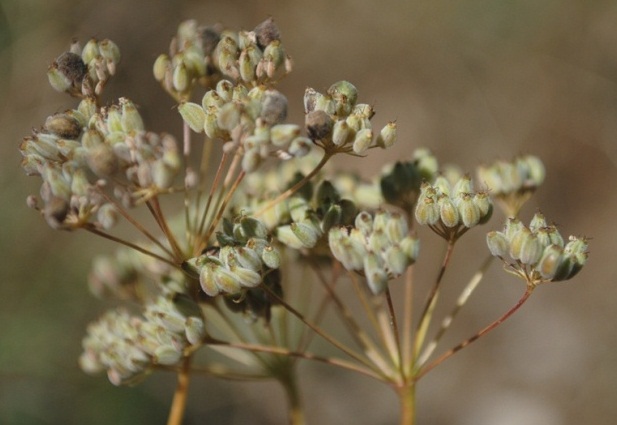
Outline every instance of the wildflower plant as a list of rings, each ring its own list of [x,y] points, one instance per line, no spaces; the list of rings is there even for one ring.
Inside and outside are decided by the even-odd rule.
[[[250,31],[235,31],[188,21],[181,24],[168,52],[154,62],[154,77],[177,103],[178,118],[185,128],[180,138],[148,131],[135,103],[125,97],[111,102],[102,97],[120,62],[120,50],[111,40],[90,40],[82,47],[76,42],[50,65],[47,76],[52,87],[79,100],[73,109],[54,114],[20,144],[23,170],[42,181],[40,192],[27,201],[53,229],[86,231],[122,245],[115,254],[95,258],[88,281],[93,295],[119,303],[88,326],[79,363],[85,373],[105,373],[114,385],[135,384],[157,370],[175,373],[179,378],[167,424],[182,423],[191,376],[203,375],[234,379],[276,379],[287,392],[290,424],[305,422],[295,367],[298,361],[317,361],[365,375],[390,386],[400,398],[402,424],[414,424],[416,384],[432,369],[509,318],[541,284],[567,280],[578,273],[587,260],[587,238],[570,236],[567,240],[538,212],[527,226],[519,217],[520,210],[545,177],[541,160],[530,155],[479,167],[477,180],[440,165],[428,149],[417,148],[407,159],[385,167],[373,180],[329,168],[334,156],[365,157],[375,148],[387,149],[398,142],[396,121],[374,128],[372,106],[363,102],[354,84],[339,80],[322,93],[308,87],[303,96],[305,123],[287,123],[288,98],[276,89],[277,82],[291,71],[292,64],[273,19],[268,19]],[[440,340],[484,276],[494,257],[500,259],[506,271],[526,283],[521,299],[493,323],[435,357]],[[487,256],[439,327],[431,324],[454,249],[468,232],[488,227],[496,204],[507,216],[503,230],[489,230]],[[436,279],[422,304],[413,275],[423,243],[444,243],[447,249]],[[353,343],[344,342],[332,334],[323,318],[329,308],[336,312]],[[142,236],[136,242],[115,231],[117,221],[126,221]],[[147,210],[157,225],[153,230],[137,219],[136,210]],[[312,352],[311,340],[319,337],[331,346],[331,351]],[[427,226],[439,237],[419,241],[416,227]],[[161,204],[163,196],[177,203],[175,211]],[[395,308],[395,297],[402,297],[401,309]],[[216,361],[206,354],[219,353]]]

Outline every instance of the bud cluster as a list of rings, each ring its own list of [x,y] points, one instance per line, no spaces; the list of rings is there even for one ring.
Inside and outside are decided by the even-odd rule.
[[[113,310],[108,312],[88,327],[87,334],[82,343],[84,350],[79,360],[81,368],[88,373],[98,373],[106,370],[109,380],[116,385],[130,384],[142,379],[154,365],[175,366],[182,360],[188,347],[201,344],[206,334],[204,318],[200,307],[185,294],[171,294],[167,296],[160,296],[153,302],[147,305],[142,316],[133,316],[125,310]]]
[[[88,97],[100,95],[109,78],[114,75],[121,56],[118,46],[112,41],[107,39],[100,41],[93,38],[87,42],[82,49],[78,42],[73,43],[69,51],[65,52],[56,59],[50,66],[47,73],[50,84],[56,91],[66,92],[75,97]]]
[[[477,171],[479,181],[488,187],[492,196],[498,200],[508,217],[515,217],[524,203],[528,200],[531,195],[544,180],[545,176],[545,169],[543,164],[539,158],[531,155],[515,157],[511,162],[501,160],[487,166],[480,166]]]
[[[536,212],[528,227],[515,218],[509,218],[502,232],[492,231],[487,234],[487,244],[492,255],[500,258],[510,271],[526,280],[529,285],[536,285],[543,282],[548,282],[568,280],[577,274],[586,262],[588,255],[588,246],[586,238],[570,237],[566,244],[555,225],[548,225],[544,216]]]
[[[225,141],[224,150],[229,152],[240,147],[243,154],[242,168],[247,172],[253,172],[266,158],[274,156],[284,159],[306,156],[311,150],[313,143],[306,137],[301,135],[301,127],[295,124],[283,123],[287,116],[287,98],[276,90],[258,86],[249,90],[243,85],[235,85],[227,80],[220,80],[215,89],[209,91],[204,95],[201,105],[191,102],[183,102],[178,109],[183,119],[193,131],[206,134],[210,139],[220,139]]]
[[[315,247],[321,239],[333,226],[352,224],[358,210],[355,203],[348,199],[342,198],[339,192],[329,180],[323,180],[315,191],[312,184],[308,183],[294,196],[278,203],[264,212],[263,217],[269,228],[274,229],[274,233],[279,242],[293,249],[310,249]],[[303,175],[298,174],[296,180],[302,179]]]
[[[154,76],[170,94],[179,100],[185,100],[189,98],[194,85],[198,83],[210,88],[221,77],[229,78],[253,86],[271,81],[282,71],[286,73],[291,70],[291,61],[285,52],[278,28],[271,17],[251,31],[239,31],[223,30],[217,27],[199,26],[195,20],[185,21],[180,25],[176,36],[172,41],[169,54],[163,54],[158,57],[154,65]]]
[[[383,170],[380,182],[381,191],[385,200],[390,204],[400,207],[405,211],[411,211],[417,200],[420,190],[422,181],[432,182],[438,170],[438,163],[436,158],[431,152],[426,149],[418,149],[414,151],[412,161],[401,162],[397,162],[393,165],[387,167]]]
[[[145,131],[142,119],[134,104],[130,100],[121,98],[119,104],[104,108],[97,108],[94,98],[88,97],[82,100],[76,109],[50,116],[40,131],[35,131],[21,143],[22,167],[27,174],[40,176],[44,181],[40,193],[44,205],[41,211],[50,225],[56,228],[74,228],[82,226],[94,218],[97,225],[107,229],[115,224],[118,214],[114,206],[101,195],[104,185],[112,185],[113,194],[121,200],[125,206],[131,206],[136,200],[146,200],[159,193],[169,190],[174,179],[180,170],[181,161],[174,137],[167,135],[159,135]],[[30,202],[33,207],[38,208],[36,200],[32,198]]]
[[[322,94],[311,88],[307,88],[304,95],[305,121],[308,136],[312,141],[328,150],[352,153],[358,155],[365,154],[369,148],[378,147],[389,148],[396,142],[397,136],[396,122],[392,121],[388,123],[376,135],[372,127],[371,120],[375,113],[371,104],[357,104],[358,93],[356,87],[347,81],[340,81],[331,85],[326,94]]]
[[[415,211],[415,217],[420,225],[427,225],[440,236],[449,241],[455,241],[470,228],[487,222],[492,214],[493,207],[487,192],[474,192],[471,178],[466,176],[461,177],[453,186],[444,176],[438,176],[433,184],[423,183]]]
[[[348,270],[361,271],[366,277],[369,288],[375,294],[381,293],[386,289],[388,281],[401,275],[409,265],[413,264],[417,258],[419,250],[419,239],[409,234],[408,223],[402,214],[383,211],[377,212],[374,217],[367,212],[363,211],[355,219],[354,226],[338,226],[331,228],[328,234],[329,245],[333,255]]]
[[[233,295],[240,295],[248,288],[254,288],[261,284],[266,273],[272,269],[277,269],[280,264],[280,255],[278,251],[269,241],[268,230],[262,222],[254,218],[242,216],[234,223],[226,219],[223,231],[216,235],[220,246],[209,248],[201,255],[187,260],[183,265],[184,270],[198,278],[202,289],[209,296],[213,297],[220,294]]]

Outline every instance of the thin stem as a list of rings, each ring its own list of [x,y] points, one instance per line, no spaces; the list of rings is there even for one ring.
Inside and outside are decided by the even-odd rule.
[[[328,161],[334,154],[330,152],[326,151],[324,155],[316,167],[308,174],[293,186],[269,202],[264,206],[254,213],[254,216],[259,216],[277,204],[292,196],[298,191],[319,172]]]
[[[402,355],[403,359],[402,361],[405,368],[405,375],[409,375],[415,366],[412,363],[412,349],[413,303],[413,267],[408,267],[405,275],[404,292],[403,330],[402,339],[403,352]]]
[[[201,250],[205,247],[203,244],[207,242],[210,238],[214,232],[220,221],[222,217],[225,212],[227,206],[246,174],[243,169],[238,175],[232,186],[226,195],[222,203],[221,204],[217,214],[213,221],[212,221],[208,227],[209,229],[205,235],[202,241],[202,245]]]
[[[170,412],[167,423],[167,425],[181,425],[184,415],[186,407],[190,377],[190,364],[191,358],[186,356],[181,369],[178,373],[178,381],[174,395]]]
[[[450,241],[448,243],[446,252],[436,281],[432,288],[422,313],[420,317],[420,321],[416,333],[414,343],[414,357],[417,357],[424,341],[432,316],[435,307],[437,302],[439,290],[442,280],[452,255],[454,246],[454,242]]]
[[[260,285],[269,295],[275,299],[287,310],[324,339],[335,347],[355,360],[372,369],[376,372],[381,372],[376,366],[360,356],[355,352],[343,344],[309,321],[298,311],[290,305],[273,291],[265,285]]]
[[[152,213],[160,227],[170,244],[175,255],[176,260],[181,262],[183,258],[183,254],[174,235],[169,228],[167,221],[163,213],[157,195],[150,200],[146,202],[146,204]]]
[[[292,351],[283,347],[275,347],[239,342],[228,342],[211,339],[205,342],[210,345],[222,345],[234,348],[257,352],[262,352],[266,353],[277,354],[311,360],[339,367],[362,374],[380,381],[383,381],[382,376],[369,369],[341,359],[320,356],[307,352]]]
[[[387,286],[385,293],[387,305],[387,309],[389,320],[389,324],[391,332],[393,336],[396,348],[397,360],[400,374],[402,379],[405,375],[404,369],[402,361],[402,351],[400,339],[399,330],[396,318],[394,307],[392,301],[391,294],[389,286]]]
[[[356,342],[363,350],[368,358],[372,361],[385,373],[389,373],[390,369],[385,362],[383,357],[379,352],[370,338],[362,329],[355,320],[351,312],[340,299],[334,291],[332,287],[327,283],[320,270],[313,261],[311,267],[317,275],[319,280],[326,291],[329,297],[335,305],[344,323],[348,329],[350,334]]]
[[[524,294],[514,306],[498,319],[471,337],[465,340],[456,346],[447,351],[438,358],[426,366],[421,368],[415,379],[418,380],[434,368],[450,357],[454,354],[467,346],[497,327],[515,313],[529,298],[535,288],[533,285],[528,285]]]
[[[227,153],[223,152],[213,183],[210,189],[209,195],[203,212],[201,215],[201,219],[199,225],[197,229],[197,234],[201,234],[204,230],[205,221],[208,214],[211,203],[215,192],[218,187],[219,182],[222,176],[222,173],[228,157]]]
[[[285,390],[287,397],[289,409],[289,421],[290,425],[303,425],[306,423],[303,406],[297,381],[293,373],[293,370],[291,370],[283,376],[279,376],[278,380]]]
[[[486,271],[494,258],[493,256],[488,256],[461,293],[458,298],[456,304],[448,316],[445,317],[442,322],[439,330],[431,342],[427,346],[418,360],[417,365],[420,366],[426,362],[437,347],[438,343],[447,330],[448,330],[454,319],[481,281]]]
[[[142,247],[109,234],[95,228],[91,226],[84,226],[82,228],[92,233],[114,242],[116,242],[136,250],[146,255],[150,256],[171,266],[175,268],[181,269],[179,265]]]
[[[118,212],[131,224],[140,232],[164,251],[171,257],[173,257],[173,253],[166,247],[155,237],[140,223],[133,218],[116,200],[108,195],[103,191],[99,189],[98,192],[105,200],[113,204]]]

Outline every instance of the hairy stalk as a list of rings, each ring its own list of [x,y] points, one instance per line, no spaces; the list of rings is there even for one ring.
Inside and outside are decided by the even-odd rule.
[[[498,319],[477,333],[446,352],[438,358],[426,366],[421,368],[415,379],[418,380],[434,368],[450,357],[454,354],[467,346],[497,327],[515,313],[529,298],[535,288],[533,285],[528,285],[526,291],[516,304]]]
[[[440,328],[431,342],[427,346],[418,360],[417,365],[420,366],[424,364],[430,357],[436,348],[441,338],[449,328],[457,314],[469,298],[483,278],[486,271],[492,262],[494,257],[488,256],[469,282],[459,296],[455,305],[450,314],[443,319]]]
[[[178,381],[174,395],[171,408],[168,419],[167,425],[181,425],[182,423],[186,407],[190,377],[190,367],[191,357],[186,357],[183,362],[181,369],[178,373]]]

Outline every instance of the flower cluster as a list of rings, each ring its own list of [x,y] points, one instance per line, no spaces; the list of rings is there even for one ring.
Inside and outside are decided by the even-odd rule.
[[[533,155],[515,157],[511,162],[501,160],[489,165],[485,165],[478,167],[477,174],[479,181],[488,187],[491,193],[508,217],[515,217],[518,213],[523,205],[535,191],[540,184],[544,181],[545,175],[545,169],[541,160]]]
[[[65,92],[76,97],[89,97],[100,95],[109,78],[114,75],[121,56],[118,46],[112,41],[107,39],[100,41],[96,39],[90,39],[82,49],[78,42],[74,42],[69,50],[58,57],[50,66],[47,73],[50,84],[56,91]]]
[[[43,181],[40,194],[44,204],[41,210],[51,227],[68,229],[81,227],[94,220],[96,226],[107,229],[115,224],[118,214],[114,205],[105,191],[105,187],[127,207],[170,189],[173,181],[180,169],[181,161],[175,140],[171,135],[159,135],[146,131],[141,117],[135,106],[130,100],[121,98],[119,104],[104,108],[98,108],[94,98],[88,97],[82,100],[76,109],[50,116],[40,131],[34,131],[32,136],[24,138],[20,148],[23,157],[22,166],[27,174],[40,176]],[[38,209],[37,201],[33,197],[29,204]]]
[[[361,155],[366,153],[369,148],[377,147],[390,148],[397,140],[396,122],[392,121],[386,124],[378,134],[374,134],[371,122],[375,112],[371,105],[357,103],[358,92],[355,86],[347,81],[340,81],[331,85],[325,95],[311,88],[307,88],[304,95],[305,123],[309,138],[327,151],[346,152]]]
[[[301,136],[301,127],[295,124],[283,123],[287,115],[287,98],[276,90],[258,86],[249,90],[242,84],[235,85],[227,80],[221,80],[214,90],[209,91],[204,95],[201,105],[190,102],[181,103],[178,110],[186,123],[197,133],[204,133],[211,139],[220,139],[225,141],[224,149],[227,153],[241,147],[243,154],[242,168],[247,172],[255,171],[263,160],[274,155],[285,159],[304,156],[309,153],[312,145],[307,137]]]
[[[272,269],[278,268],[280,264],[280,255],[277,249],[269,243],[267,227],[260,221],[250,217],[241,217],[235,224],[227,220],[224,225],[224,231],[216,235],[220,246],[206,249],[204,254],[187,260],[183,265],[184,270],[198,276],[201,287],[207,295],[213,297],[220,294],[233,295],[239,295],[248,288],[254,288],[262,282],[265,273]]]
[[[401,214],[384,211],[377,212],[374,216],[364,211],[357,215],[354,227],[340,226],[331,228],[328,234],[329,245],[333,255],[348,270],[362,271],[366,277],[368,286],[375,295],[381,293],[386,289],[388,281],[401,275],[416,260],[419,250],[419,240],[409,234],[407,221]]]
[[[171,44],[169,54],[163,54],[158,57],[154,65],[154,75],[166,91],[178,100],[187,100],[195,84],[210,86],[223,76],[249,84],[255,85],[268,83],[282,72],[288,73],[291,69],[291,59],[286,55],[278,28],[271,17],[251,31],[239,31],[223,30],[216,26],[199,26],[195,20],[187,20],[181,24]]]
[[[474,192],[471,178],[467,176],[461,177],[453,186],[444,176],[438,176],[432,184],[426,183],[422,185],[415,212],[416,219],[420,225],[428,225],[439,235],[449,241],[454,241],[471,228],[477,225],[486,223],[492,214],[492,203],[487,192]]]
[[[144,377],[150,369],[156,365],[173,366],[178,364],[185,355],[185,350],[192,345],[199,345],[206,335],[204,318],[200,308],[189,296],[179,293],[161,296],[146,307],[143,317],[132,315],[121,309],[109,311],[88,327],[88,333],[83,342],[83,352],[79,360],[81,368],[89,373],[98,373],[106,370],[110,381],[116,385],[133,383]]]
[[[576,275],[587,261],[588,253],[588,246],[586,238],[571,236],[566,244],[555,225],[548,225],[544,216],[540,213],[536,213],[527,227],[519,219],[512,218],[508,219],[503,231],[490,231],[487,236],[487,243],[492,255],[500,258],[506,265],[508,270],[521,277],[531,285],[536,285],[543,282],[550,282],[567,280]]]

